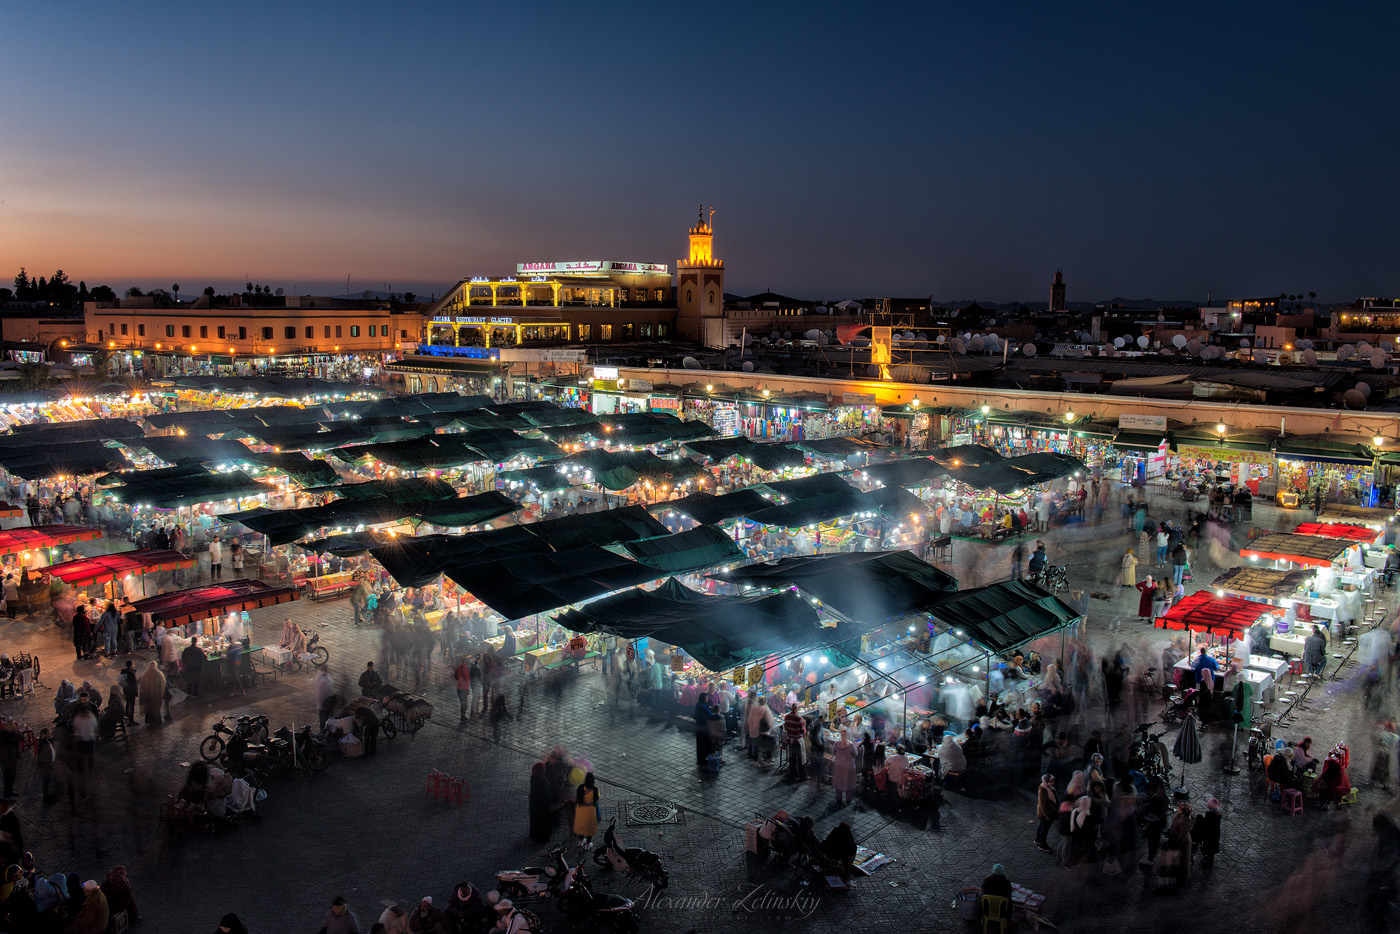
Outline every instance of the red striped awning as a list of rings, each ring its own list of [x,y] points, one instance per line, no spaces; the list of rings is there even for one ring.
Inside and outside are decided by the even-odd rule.
[[[0,518],[17,518],[23,516],[25,512],[24,508],[19,505],[11,504],[7,502],[0,502]]]
[[[1348,540],[1321,536],[1290,533],[1271,533],[1254,540],[1248,548],[1242,549],[1240,553],[1243,557],[1270,560],[1278,560],[1318,567],[1329,567],[1342,558],[1349,548],[1355,547],[1356,543]]]
[[[1209,633],[1234,638],[1251,627],[1265,614],[1283,614],[1281,609],[1269,604],[1237,597],[1219,597],[1208,591],[1202,590],[1185,597],[1170,609],[1166,615],[1155,622],[1157,628]]]
[[[103,583],[131,575],[142,575],[159,571],[192,568],[195,564],[195,559],[172,550],[162,549],[146,549],[82,559],[53,565],[46,569],[47,573],[72,586],[84,586]]]
[[[259,581],[247,580],[235,580],[216,585],[199,587],[143,599],[131,603],[136,612],[151,613],[153,618],[168,627],[208,618],[232,611],[241,611],[275,605],[299,599],[299,591],[294,588],[273,588]]]
[[[1348,540],[1353,542],[1369,544],[1375,542],[1382,533],[1374,529],[1349,524],[1331,523],[1303,523],[1295,528],[1294,534],[1307,535]]]
[[[90,528],[64,525],[47,525],[43,526],[23,528],[0,532],[0,556],[54,547],[80,541],[94,540],[103,537],[100,530]]]

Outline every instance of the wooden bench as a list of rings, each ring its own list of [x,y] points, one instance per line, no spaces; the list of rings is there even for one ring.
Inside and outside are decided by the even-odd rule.
[[[322,577],[306,578],[305,587],[308,596],[314,600],[319,600],[326,596],[335,596],[354,588],[357,584],[349,574],[338,574]]]

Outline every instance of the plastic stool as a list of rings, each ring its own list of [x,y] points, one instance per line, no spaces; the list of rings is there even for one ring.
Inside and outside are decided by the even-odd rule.
[[[1289,670],[1291,674],[1298,675],[1303,673],[1303,664],[1301,658],[1296,658],[1291,661]]]
[[[1287,789],[1282,791],[1281,806],[1283,810],[1287,812],[1292,816],[1302,813],[1304,809],[1302,792],[1297,789]]]
[[[1356,788],[1351,788],[1347,794],[1339,800],[1339,804],[1346,805],[1356,804],[1358,801],[1358,794]]]

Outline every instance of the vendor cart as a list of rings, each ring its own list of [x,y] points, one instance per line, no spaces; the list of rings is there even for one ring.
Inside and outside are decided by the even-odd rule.
[[[416,733],[431,716],[433,707],[425,698],[402,691],[391,685],[385,684],[376,692],[384,711],[381,721],[381,727],[386,737],[391,739],[399,732]]]

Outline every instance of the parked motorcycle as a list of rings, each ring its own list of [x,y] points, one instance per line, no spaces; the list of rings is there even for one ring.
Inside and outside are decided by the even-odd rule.
[[[302,632],[306,639],[306,645],[305,658],[297,657],[292,660],[299,670],[307,662],[318,668],[322,668],[327,664],[329,655],[327,647],[320,645],[320,632],[302,628]]]
[[[668,874],[662,865],[658,854],[635,847],[625,847],[615,834],[616,819],[614,817],[605,830],[603,847],[594,851],[594,862],[605,869],[609,867],[641,879],[658,890],[668,887]]]
[[[211,762],[219,759],[226,745],[225,737],[240,735],[246,740],[257,743],[265,743],[268,737],[268,721],[265,715],[240,716],[231,728],[228,724],[230,717],[223,717],[211,726],[211,734],[201,742],[200,753],[203,760]]]
[[[297,765],[310,772],[318,772],[324,770],[329,764],[329,754],[322,739],[312,732],[308,724],[299,731],[294,740],[290,729],[284,726],[276,731],[267,745],[284,774],[293,771]]]
[[[1129,769],[1136,777],[1141,777],[1144,790],[1149,780],[1156,779],[1165,785],[1169,783],[1168,763],[1165,757],[1165,748],[1160,741],[1168,731],[1164,731],[1154,734],[1149,729],[1157,723],[1155,721],[1139,725],[1133,732],[1134,738],[1130,747],[1129,760]]]
[[[602,924],[618,934],[634,934],[638,929],[638,921],[634,911],[635,903],[623,896],[609,893],[599,893],[594,890],[583,868],[580,866],[571,871],[571,882],[559,897],[559,907],[564,913],[578,917],[590,917],[597,923]]]
[[[564,846],[554,847],[547,855],[553,859],[552,865],[503,871],[496,874],[497,888],[504,897],[516,902],[528,899],[546,899],[558,896],[572,885],[574,870],[569,867],[564,857]]]

